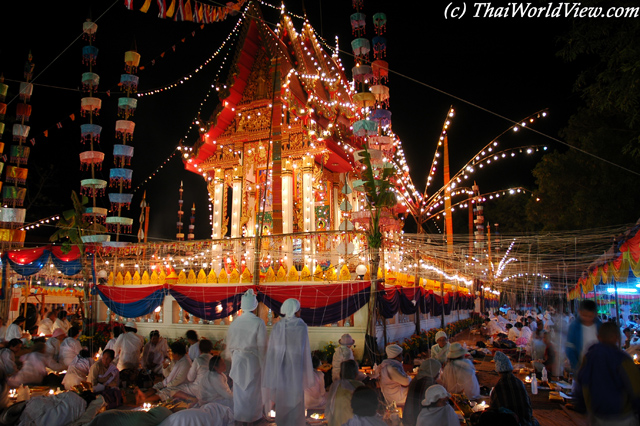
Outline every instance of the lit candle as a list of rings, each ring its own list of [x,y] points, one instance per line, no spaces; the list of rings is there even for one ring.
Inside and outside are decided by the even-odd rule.
[[[276,412],[274,410],[270,410],[269,415],[271,418],[275,418],[276,416]]]

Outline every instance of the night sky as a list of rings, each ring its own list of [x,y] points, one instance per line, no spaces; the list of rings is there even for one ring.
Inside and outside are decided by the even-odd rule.
[[[155,0],[147,14],[138,11],[143,1],[134,0],[134,11],[126,10],[123,1],[98,0],[59,2],[12,2],[2,6],[0,33],[0,70],[15,95],[29,49],[33,53],[36,79],[32,102],[31,135],[35,140],[29,164],[28,220],[37,220],[70,208],[70,191],[79,189],[79,180],[88,176],[80,172],[78,154],[88,148],[81,146],[79,125],[86,121],[79,115],[81,74],[88,70],[81,62],[81,25],[89,15],[98,22],[96,45],[100,50],[94,71],[101,76],[99,97],[103,99],[103,109],[96,121],[103,126],[101,149],[107,153],[101,175],[108,181],[119,91],[117,85],[124,66],[124,51],[134,49],[142,55],[139,93],[168,86],[192,74],[189,80],[169,91],[139,98],[135,121],[132,189],[136,189],[130,216],[136,219],[131,239],[135,239],[140,200],[145,189],[151,208],[149,239],[154,240],[175,239],[179,182],[184,181],[185,221],[187,225],[191,205],[196,202],[196,239],[209,238],[207,189],[201,176],[185,171],[177,155],[165,163],[182,137],[189,146],[197,138],[191,124],[199,110],[207,118],[217,103],[215,95],[207,97],[229,45],[198,73],[193,73],[218,49],[236,23],[238,16],[200,28],[199,24],[158,18]],[[452,174],[477,151],[513,124],[494,114],[517,121],[543,108],[549,108],[549,116],[535,128],[555,138],[580,101],[571,89],[581,64],[566,64],[555,55],[561,46],[557,39],[571,27],[570,19],[473,18],[469,14],[460,20],[444,19],[445,2],[386,2],[365,0],[363,11],[367,16],[367,37],[373,37],[372,15],[377,12],[387,13],[387,57],[391,70],[389,82],[394,131],[401,138],[415,184],[422,189],[443,121],[450,105],[457,109],[449,135]],[[338,34],[343,62],[350,76],[351,2],[345,0],[292,2],[284,5],[297,16],[306,13],[312,25],[333,46]],[[541,155],[495,166],[476,176],[482,192],[523,185],[534,185],[530,171]],[[528,131],[502,137],[501,147],[531,144],[547,145],[552,149],[564,150],[565,146]],[[275,25],[279,11],[263,5],[264,18]],[[28,242],[48,237],[54,229],[28,233]],[[12,134],[9,122],[2,139],[7,146]],[[40,175],[48,170],[50,174],[38,192]],[[16,101],[8,106],[8,115],[14,115]],[[298,29],[302,20],[293,18]]]

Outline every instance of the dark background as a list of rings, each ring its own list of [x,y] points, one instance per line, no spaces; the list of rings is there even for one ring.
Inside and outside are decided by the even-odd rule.
[[[166,87],[189,75],[193,77],[171,90],[139,98],[133,144],[136,150],[132,161],[134,198],[131,211],[124,214],[135,219],[133,234],[120,240],[134,240],[138,227],[139,205],[144,190],[151,208],[149,240],[175,239],[180,181],[184,182],[184,225],[189,223],[190,207],[196,205],[196,239],[210,238],[208,202],[205,181],[198,175],[186,171],[174,149],[182,138],[186,146],[194,143],[197,136],[192,123],[198,112],[208,118],[218,101],[214,93],[207,95],[218,74],[223,81],[235,47],[229,44],[201,71],[194,73],[217,50],[237,22],[238,16],[200,28],[199,24],[158,18],[155,0],[147,14],[138,11],[143,1],[134,1],[134,11],[126,10],[123,1],[92,0],[63,2],[12,2],[0,8],[0,67],[12,94],[16,93],[28,51],[33,52],[36,79],[32,100],[31,135],[36,140],[29,162],[27,221],[35,221],[71,208],[70,194],[88,174],[79,172],[79,153],[89,148],[80,145],[80,124],[87,122],[79,115],[81,74],[88,70],[81,62],[81,48],[87,43],[79,38],[84,20],[90,15],[99,26],[95,44],[100,50],[94,71],[101,76],[100,88],[103,107],[97,122],[103,126],[101,150],[107,152],[101,178],[108,180],[115,126],[119,79],[124,67],[124,51],[134,49],[142,55],[139,93]],[[367,15],[367,37],[374,37],[371,15],[379,11],[387,14],[387,58],[391,71],[389,82],[394,131],[401,139],[415,185],[422,190],[445,115],[451,105],[457,110],[449,134],[452,174],[512,123],[494,114],[516,121],[543,108],[549,108],[549,116],[534,126],[554,138],[580,102],[571,89],[581,63],[566,64],[555,55],[561,46],[557,39],[571,27],[570,19],[472,18],[469,14],[461,20],[444,19],[445,2],[388,2],[364,0],[363,12]],[[349,17],[354,11],[349,0],[290,2],[285,7],[297,17],[306,14],[313,27],[334,47],[337,34],[347,75],[353,63],[350,55],[351,30]],[[541,153],[525,159],[509,160],[485,169],[475,177],[482,193],[515,186],[534,186],[531,170]],[[538,144],[561,150],[567,148],[543,136],[527,131],[507,134],[500,139],[501,147]],[[27,242],[44,242],[55,229],[42,227],[27,234]],[[264,17],[271,24],[278,22],[279,10],[262,5]],[[2,139],[8,148],[12,124],[6,119],[7,127]],[[8,108],[8,117],[15,113],[16,100]],[[297,29],[303,20],[293,17]]]

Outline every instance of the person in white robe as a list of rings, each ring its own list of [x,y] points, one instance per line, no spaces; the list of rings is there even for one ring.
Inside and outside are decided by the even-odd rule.
[[[5,336],[5,341],[9,341],[13,339],[18,339],[29,338],[29,333],[22,331],[25,325],[26,319],[24,316],[20,315],[13,321],[11,325],[8,326],[6,332]]]
[[[343,362],[349,360],[353,360],[354,356],[353,352],[351,348],[355,343],[352,337],[348,334],[343,334],[338,342],[339,346],[335,350],[332,361],[332,380],[336,381],[340,379],[340,367]]]
[[[378,414],[378,404],[379,404],[377,392],[374,389],[364,386],[355,389],[351,399],[351,407],[354,415],[342,426],[387,426],[387,424]]]
[[[531,339],[532,335],[532,331],[528,326],[521,324],[523,323],[518,322],[517,324],[516,322],[515,328],[519,329],[520,333],[520,338],[524,338],[527,342]]]
[[[520,331],[517,327],[511,326],[511,324],[510,323],[507,327],[509,331],[508,332],[507,339],[512,341],[515,342],[520,336]]]
[[[226,365],[223,358],[218,355],[213,355],[209,362],[209,372],[205,376],[183,388],[172,395],[175,398],[184,400],[202,405],[211,402],[215,402],[229,407],[233,409],[233,394],[228,384],[228,380],[225,373]]]
[[[430,357],[439,361],[443,366],[447,360],[447,356],[450,346],[447,334],[443,330],[439,330],[435,336],[436,344],[431,347]]]
[[[86,400],[74,392],[64,392],[59,394],[51,396],[37,396],[30,399],[26,404],[25,408],[20,416],[17,426],[68,426],[84,415],[88,405]]]
[[[0,368],[4,373],[5,377],[9,377],[17,373],[18,369],[15,358],[16,354],[22,349],[23,345],[22,341],[19,339],[13,339],[8,342],[7,346],[1,349],[0,350]]]
[[[59,328],[61,328],[67,335],[71,325],[67,318],[67,311],[63,310],[62,310],[58,312],[57,317],[55,321],[53,326],[52,331],[54,331]]]
[[[263,417],[262,390],[262,375],[267,345],[266,327],[264,321],[254,314],[258,304],[257,298],[252,289],[248,289],[242,297],[241,302],[242,315],[238,316],[229,326],[226,339],[226,355],[231,359],[231,369],[228,376],[233,380],[234,387],[233,392],[234,419],[239,422],[254,422]]]
[[[137,370],[140,366],[140,358],[144,343],[144,339],[137,334],[137,325],[133,322],[127,322],[125,325],[125,331],[118,338],[114,346],[114,351],[118,360],[117,366],[120,371],[127,369],[132,369]]]
[[[177,386],[167,387],[158,392],[162,400],[173,397],[180,392],[183,397],[184,395],[197,397],[201,393],[201,389],[204,383],[208,380],[210,359],[212,359],[213,343],[209,340],[203,339],[198,343],[201,353],[193,362],[187,374],[187,381]]]
[[[166,339],[160,336],[159,330],[150,331],[150,339],[148,343],[144,345],[142,356],[142,367],[149,370],[158,375],[162,374],[163,364],[168,357],[168,345]]]
[[[61,371],[66,368],[62,365],[57,363],[45,353],[45,344],[37,341],[34,345],[31,352],[20,357],[22,363],[22,367],[16,374],[9,378],[8,382],[11,387],[18,387],[22,384],[29,385],[40,385],[48,373],[47,368],[56,371]]]
[[[53,333],[53,329],[55,320],[57,315],[55,311],[51,311],[47,313],[46,318],[42,319],[39,324],[39,333],[46,337],[50,337]]]
[[[343,362],[341,369],[341,375],[340,379],[333,382],[328,393],[327,404],[325,411],[325,419],[328,423],[328,426],[340,426],[354,416],[351,406],[352,393],[358,388],[365,385],[360,381],[356,380],[356,376],[358,371],[358,366],[355,360],[348,360]]]
[[[76,327],[71,327],[68,333],[68,337],[64,339],[60,345],[59,362],[67,368],[77,356],[80,352],[82,350],[82,346],[78,339],[79,338],[80,330]]]
[[[376,374],[379,378],[380,388],[387,405],[395,401],[397,406],[403,406],[406,400],[411,379],[404,370],[402,363],[402,348],[394,343],[386,347],[385,350],[387,357],[378,367]]]
[[[113,350],[115,346],[115,344],[118,338],[122,333],[122,329],[118,326],[114,326],[112,329],[110,333],[111,338],[110,339],[106,344],[103,350],[111,349]]]
[[[191,360],[186,353],[186,346],[181,341],[175,341],[170,345],[171,353],[171,362],[163,370],[164,379],[153,386],[153,388],[143,392],[143,391],[136,387],[136,401],[138,405],[144,402],[155,402],[159,400],[165,400],[169,398],[169,393],[163,390],[179,386],[187,381],[187,376],[192,364]]]
[[[418,416],[416,426],[429,426],[433,425],[444,426],[460,426],[460,421],[453,408],[449,403],[449,399],[451,396],[442,385],[432,385],[425,393],[425,398],[422,403],[423,407]]]
[[[63,379],[62,382],[66,390],[70,390],[83,382],[87,382],[90,369],[93,363],[93,359],[87,349],[81,351],[72,362],[71,362]]]
[[[66,333],[61,329],[55,329],[51,337],[47,339],[46,344],[46,352],[54,361],[59,362],[60,358],[59,356],[60,352],[60,345],[67,337]]]
[[[470,360],[465,358],[467,351],[460,343],[456,342],[451,344],[448,358],[448,362],[444,368],[441,377],[442,385],[451,393],[460,394],[464,392],[468,399],[472,400],[480,397],[480,387],[476,375],[476,371],[474,365]]]
[[[314,356],[312,359],[313,368],[314,368],[315,381],[311,388],[305,389],[305,409],[312,409],[321,410],[325,409],[327,398],[325,386],[325,377],[324,372],[318,370],[320,363],[320,359]]]
[[[188,353],[189,358],[193,361],[200,355],[199,344],[199,340],[197,332],[194,330],[188,330],[186,333],[186,337],[189,344]]]
[[[485,319],[484,322],[483,334],[487,337],[495,337],[498,333],[502,333],[503,329],[499,326],[498,322],[489,319]]]
[[[166,418],[159,426],[234,426],[235,422],[233,413],[231,409],[215,402],[211,402],[206,404],[199,408],[193,408],[179,411]]]
[[[271,410],[271,405],[275,403],[276,421],[277,426],[296,426],[305,425],[304,390],[312,386],[314,382],[314,377],[307,326],[300,317],[300,302],[296,299],[291,298],[284,301],[280,310],[283,317],[274,325],[270,337],[266,357],[263,379],[264,396],[267,403],[267,410]]]

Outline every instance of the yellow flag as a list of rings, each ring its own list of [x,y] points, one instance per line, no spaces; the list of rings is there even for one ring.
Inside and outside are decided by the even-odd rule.
[[[141,12],[146,13],[147,13],[148,10],[150,6],[151,2],[151,0],[145,0],[145,2],[141,8],[140,9]]]
[[[174,14],[175,10],[175,0],[172,0],[170,5],[168,9],[167,8],[166,17],[168,18],[172,18]]]

